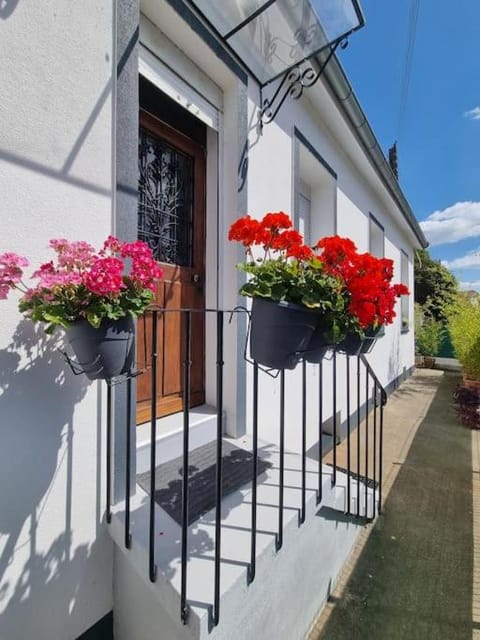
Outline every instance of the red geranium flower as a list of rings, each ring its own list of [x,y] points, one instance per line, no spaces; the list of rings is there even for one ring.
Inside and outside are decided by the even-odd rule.
[[[304,300],[304,304],[321,306],[320,295],[326,295],[331,309],[335,308],[337,313],[344,316],[336,318],[340,326],[360,332],[369,328],[392,323],[396,315],[394,308],[397,298],[401,295],[408,295],[408,288],[403,284],[390,284],[393,277],[393,261],[387,258],[378,258],[367,252],[360,254],[352,240],[337,235],[320,239],[312,249],[304,244],[302,235],[293,226],[288,215],[281,211],[268,213],[260,220],[254,220],[248,214],[231,225],[228,238],[241,242],[252,259],[242,268],[254,278],[240,290],[246,295],[268,295],[269,290],[275,295],[282,291],[288,301]],[[262,246],[264,251],[263,258],[253,257],[252,246]],[[322,281],[321,288],[316,287]]]

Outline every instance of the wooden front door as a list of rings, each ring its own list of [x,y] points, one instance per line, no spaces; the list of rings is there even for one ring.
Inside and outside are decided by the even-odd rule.
[[[161,307],[167,309],[203,309],[205,305],[204,287],[205,275],[205,150],[200,145],[148,113],[141,111],[139,137],[139,182],[138,237],[149,244],[165,275],[158,287],[155,301]],[[156,405],[158,417],[181,411],[183,407],[183,377],[185,353],[185,314],[173,310],[158,314],[157,335],[157,370]],[[145,368],[145,372],[137,378],[137,424],[147,421],[151,418],[152,384],[150,365],[152,349],[152,314],[148,313],[138,321],[137,358],[140,368]],[[191,313],[191,336],[190,405],[195,406],[204,403],[204,318],[202,313]]]

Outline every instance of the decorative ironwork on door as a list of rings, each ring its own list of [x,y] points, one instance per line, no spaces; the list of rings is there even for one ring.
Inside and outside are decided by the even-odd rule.
[[[193,196],[192,192],[193,176],[193,159],[170,146],[165,142],[155,137],[141,126],[139,138],[139,196],[138,219],[138,237],[150,246],[157,261],[182,266],[192,266],[193,228]]]

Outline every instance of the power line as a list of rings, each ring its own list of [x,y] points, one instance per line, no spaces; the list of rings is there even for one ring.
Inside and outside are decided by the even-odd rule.
[[[408,39],[401,88],[397,126],[397,134],[396,139],[398,140],[400,136],[407,104],[410,80],[411,76],[414,53],[420,4],[420,0],[412,0],[410,10],[408,30]]]

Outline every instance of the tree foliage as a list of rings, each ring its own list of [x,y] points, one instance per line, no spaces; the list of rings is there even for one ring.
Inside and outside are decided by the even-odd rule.
[[[426,313],[436,320],[443,322],[447,320],[446,310],[455,301],[458,291],[458,283],[454,275],[439,261],[432,259],[429,253],[426,249],[416,251],[415,268],[415,302],[421,305]]]

